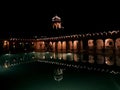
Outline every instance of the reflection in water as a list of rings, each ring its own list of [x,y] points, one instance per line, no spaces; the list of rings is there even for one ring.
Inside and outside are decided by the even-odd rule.
[[[108,65],[114,65],[114,59],[110,56],[105,56],[105,63]]]
[[[97,62],[99,64],[104,64],[104,56],[102,55],[97,55],[96,63]]]
[[[91,90],[102,90],[104,87],[104,90],[120,90],[115,88],[114,85],[119,87],[120,81],[119,83],[120,73],[120,55],[103,55],[79,53],[61,53],[43,52],[32,52],[28,53],[10,54],[5,54],[0,56],[0,79],[2,83],[1,86],[5,86],[9,88],[4,90],[10,90],[8,89],[15,90],[81,90],[88,90],[88,88]],[[3,81],[4,82],[6,83],[4,85]],[[11,89],[11,87],[13,88],[15,89]]]
[[[4,68],[8,68],[10,65],[10,63],[9,62],[5,62],[3,66]]]
[[[58,68],[54,70],[54,80],[57,81],[61,81],[63,78],[63,69],[59,68]]]
[[[66,56],[67,60],[72,61],[73,61],[73,54],[71,53],[67,53]]]
[[[89,55],[88,63],[89,62],[90,63],[94,63],[94,56],[93,55]]]
[[[76,63],[77,62],[79,61],[79,57],[77,53],[74,53],[73,55],[73,59]]]
[[[66,53],[64,53],[62,54],[63,60],[66,60]]]
[[[116,56],[116,65],[119,66],[120,66],[120,55],[118,56]]]
[[[60,65],[64,65],[65,62],[66,66],[72,66],[72,63],[71,65],[67,65],[69,61],[71,64],[73,61],[74,65],[76,63],[78,65],[85,64],[83,65],[88,65],[89,62],[90,66],[92,63],[93,67],[95,63],[95,65],[97,64],[102,66],[104,65],[109,67],[110,66],[112,67],[113,66],[117,68],[119,67],[120,69],[120,58],[119,54],[117,55],[115,55],[111,54],[113,55],[98,54],[94,54],[78,53],[61,53],[45,52],[32,52],[28,53],[14,54],[5,54],[0,56],[0,66],[4,68],[6,68],[20,64],[25,63],[33,62],[41,60],[44,61],[48,62],[47,61],[51,62],[54,61],[57,63],[60,62],[64,62]],[[83,66],[80,67],[83,68],[87,66],[85,66],[81,67]],[[58,69],[58,71],[62,71],[60,70]]]

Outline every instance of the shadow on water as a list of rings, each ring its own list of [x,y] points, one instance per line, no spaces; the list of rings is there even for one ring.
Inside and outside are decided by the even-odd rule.
[[[30,53],[26,53],[12,54],[10,53],[6,54],[2,54],[0,57],[0,72],[1,88],[4,90],[120,90],[120,55],[112,54],[105,54],[85,53],[63,53],[43,52],[28,52]]]

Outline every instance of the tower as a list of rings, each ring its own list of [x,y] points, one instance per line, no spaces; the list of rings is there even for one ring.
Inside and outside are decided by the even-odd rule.
[[[61,18],[56,15],[52,18],[52,25],[53,29],[62,29],[61,22]]]

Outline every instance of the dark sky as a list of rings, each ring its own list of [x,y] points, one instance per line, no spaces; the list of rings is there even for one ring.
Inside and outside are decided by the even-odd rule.
[[[111,5],[104,7],[101,5],[88,6],[86,5],[80,6],[83,4],[79,5],[67,4],[60,5],[62,4],[51,4],[47,5],[47,4],[42,5],[30,4],[5,4],[7,5],[3,5],[1,9],[1,34],[6,35],[13,33],[21,33],[36,34],[44,35],[51,32],[50,27],[51,29],[51,18],[56,14],[61,17],[62,21],[62,25],[64,26],[64,33],[72,34],[77,33],[97,32],[103,31],[107,31],[116,29],[120,29],[120,20],[119,11],[118,7],[111,7]]]

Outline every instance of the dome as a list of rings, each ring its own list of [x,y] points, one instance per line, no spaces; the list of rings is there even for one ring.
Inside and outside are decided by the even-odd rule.
[[[60,17],[56,15],[56,17],[55,15],[52,19],[52,21],[61,21],[61,18]]]

